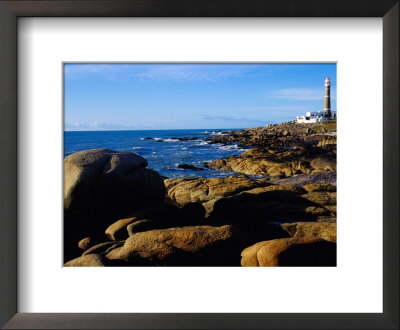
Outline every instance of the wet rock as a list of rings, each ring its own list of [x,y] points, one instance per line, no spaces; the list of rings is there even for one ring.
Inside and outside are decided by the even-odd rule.
[[[188,170],[199,171],[203,171],[204,169],[197,167],[193,165],[187,164],[180,164],[179,163],[178,168]]]

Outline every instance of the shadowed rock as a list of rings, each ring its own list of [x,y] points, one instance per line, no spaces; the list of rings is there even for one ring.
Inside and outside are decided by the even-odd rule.
[[[157,172],[146,168],[148,162],[139,155],[127,152],[119,152],[106,149],[93,149],[72,154],[64,159],[64,226],[65,260],[70,259],[78,254],[77,244],[82,238],[90,236],[94,243],[104,239],[104,230],[117,219],[125,217],[151,203],[164,198],[165,188],[162,178]]]

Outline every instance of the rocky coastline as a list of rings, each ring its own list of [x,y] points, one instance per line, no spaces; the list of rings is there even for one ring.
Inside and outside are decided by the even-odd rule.
[[[238,144],[251,150],[239,155],[208,162],[203,166],[216,170],[228,170],[238,174],[220,178],[165,178],[147,167],[147,161],[137,154],[103,149],[91,149],[69,155],[64,161],[64,266],[270,266],[336,266],[336,123],[297,124],[290,122],[277,125],[234,131],[225,131],[219,135],[205,137],[209,143]],[[182,164],[183,168],[198,171],[189,164]]]

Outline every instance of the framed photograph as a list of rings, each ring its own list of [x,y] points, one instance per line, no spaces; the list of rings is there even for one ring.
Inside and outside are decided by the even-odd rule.
[[[206,2],[109,2],[79,2],[1,1],[1,85],[2,147],[6,152],[5,162],[1,163],[2,268],[2,324],[7,328],[199,328],[398,328],[398,193],[399,37],[398,30],[399,2],[349,2],[323,1],[307,7],[307,1]]]

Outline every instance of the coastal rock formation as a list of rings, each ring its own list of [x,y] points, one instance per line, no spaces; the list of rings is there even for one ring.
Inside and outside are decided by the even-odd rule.
[[[242,258],[241,263],[242,266],[259,266],[263,267],[280,266],[336,266],[336,243],[317,238],[303,237],[294,237],[292,238],[285,238],[261,242],[247,248],[241,254]]]
[[[320,219],[336,217],[334,206],[335,206],[336,192],[331,191],[307,192],[304,188],[292,185],[272,185],[265,187],[259,187],[241,192],[232,196],[217,199],[203,204],[207,208],[208,218],[211,223],[243,225],[248,227],[252,223],[257,223],[261,221],[279,222],[286,221],[316,221]]]
[[[277,125],[269,125],[266,127],[260,127],[252,128],[236,131],[225,131],[223,135],[208,137],[207,140],[210,143],[220,143],[224,144],[237,143],[242,147],[276,148],[277,147],[308,147],[327,144],[334,143],[336,131],[336,122],[329,122],[300,124],[293,122],[287,122]]]
[[[210,169],[233,171],[239,174],[220,178],[166,178],[147,168],[147,161],[139,155],[103,149],[89,150],[70,155],[64,161],[65,182],[64,201],[65,214],[64,221],[65,266],[289,266],[332,266],[336,264],[336,123],[325,122],[313,124],[303,124],[287,123],[243,130],[222,132],[218,135],[206,137],[209,143],[238,144],[251,149],[240,155],[216,160],[203,165],[209,168],[203,173],[210,174]],[[198,168],[188,164],[182,164],[181,168],[193,175]],[[172,138],[178,141],[198,138]],[[167,143],[172,139],[163,139]]]
[[[252,149],[238,156],[234,155],[227,158],[219,159],[204,165],[210,168],[214,169],[238,172],[250,175],[261,175],[270,176],[287,177],[303,173],[312,173],[329,170],[330,171],[336,170],[336,147],[328,145],[323,148],[312,148],[282,149],[264,149],[258,148]]]
[[[193,227],[172,228],[160,230],[154,230],[138,233],[131,236],[122,247],[113,250],[105,256],[111,260],[121,260],[131,265],[190,266],[231,266],[240,265],[240,252],[248,243],[248,237],[238,229],[232,226],[213,227],[211,226],[191,226]]]
[[[217,198],[230,196],[245,190],[257,187],[270,185],[266,180],[253,180],[246,177],[228,177],[226,178],[191,178],[169,179],[164,180],[167,191],[168,197],[179,205],[183,206],[188,203],[194,202],[203,203]]]
[[[64,159],[64,240],[68,247],[74,245],[75,251],[66,251],[69,258],[76,254],[77,245],[79,241],[85,237],[90,237],[94,241],[103,237],[105,228],[116,220],[127,216],[149,204],[163,199],[165,194],[165,187],[161,176],[156,172],[146,168],[148,162],[139,155],[127,152],[119,152],[106,149],[93,149],[74,153]]]

